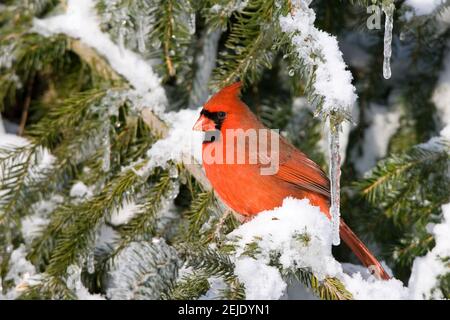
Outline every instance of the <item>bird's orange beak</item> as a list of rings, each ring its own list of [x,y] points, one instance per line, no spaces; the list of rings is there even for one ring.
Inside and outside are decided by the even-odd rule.
[[[193,127],[193,130],[198,131],[215,131],[216,129],[214,121],[213,121],[205,116],[204,115],[200,115],[200,116]]]

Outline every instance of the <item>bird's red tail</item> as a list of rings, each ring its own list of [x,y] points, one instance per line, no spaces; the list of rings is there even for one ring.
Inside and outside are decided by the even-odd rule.
[[[389,281],[390,277],[381,265],[380,263],[370,251],[351,229],[347,226],[345,222],[341,219],[340,226],[340,236],[346,244],[358,258],[364,266],[368,268],[374,275],[380,278]]]

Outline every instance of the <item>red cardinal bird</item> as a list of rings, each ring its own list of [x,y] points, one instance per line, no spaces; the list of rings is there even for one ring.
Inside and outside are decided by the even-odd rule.
[[[321,168],[304,154],[283,138],[277,135],[279,147],[277,155],[279,159],[278,171],[271,175],[261,175],[262,164],[249,162],[243,163],[230,163],[226,161],[214,163],[209,159],[211,151],[216,147],[216,152],[223,152],[223,159],[227,159],[227,151],[230,158],[236,159],[238,149],[234,137],[232,143],[227,143],[227,133],[234,129],[253,130],[257,131],[263,129],[268,130],[239,98],[241,83],[238,82],[224,88],[210,99],[204,106],[199,117],[193,129],[207,132],[203,144],[203,165],[207,176],[217,194],[228,206],[248,220],[260,212],[273,209],[282,205],[283,199],[289,196],[300,199],[307,198],[311,204],[320,207],[321,211],[329,218],[330,194],[329,180]],[[340,236],[362,263],[383,280],[390,278],[379,262],[363,243],[341,219],[340,228]],[[262,158],[261,154],[256,151],[250,151],[246,144],[245,149],[250,152],[257,152],[258,159]]]

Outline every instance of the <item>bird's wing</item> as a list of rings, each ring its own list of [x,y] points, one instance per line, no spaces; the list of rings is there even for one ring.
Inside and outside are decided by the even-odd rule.
[[[317,193],[322,195],[329,199],[330,195],[329,179],[319,166],[300,151],[293,146],[283,138],[281,136],[279,150],[279,171],[275,174],[275,178],[280,179],[300,189]]]

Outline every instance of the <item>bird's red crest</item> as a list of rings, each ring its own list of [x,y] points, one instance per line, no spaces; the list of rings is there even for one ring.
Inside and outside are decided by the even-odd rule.
[[[212,97],[210,99],[205,105],[204,108],[212,112],[219,111],[223,111],[227,112],[231,110],[237,104],[241,103],[240,96],[242,84],[241,82],[237,82],[223,88]]]

